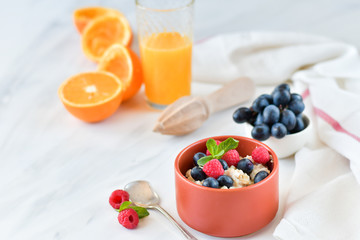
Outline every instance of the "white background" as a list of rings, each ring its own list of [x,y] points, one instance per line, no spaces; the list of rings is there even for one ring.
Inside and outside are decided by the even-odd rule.
[[[107,202],[112,190],[123,187],[126,183],[138,179],[145,179],[151,182],[162,199],[162,206],[183,224],[177,214],[175,205],[173,163],[175,155],[184,147],[192,142],[205,137],[228,134],[243,134],[243,127],[232,122],[231,116],[235,107],[212,116],[200,130],[183,137],[163,136],[151,132],[159,113],[146,107],[142,92],[128,102],[123,104],[115,114],[104,122],[96,124],[86,124],[68,114],[57,97],[57,87],[69,76],[84,71],[96,70],[96,65],[85,58],[81,50],[80,37],[73,26],[72,13],[76,8],[97,5],[116,8],[126,15],[136,32],[134,1],[71,1],[27,0],[3,1],[0,10],[0,194],[0,239],[182,239],[181,235],[159,213],[151,211],[150,216],[141,221],[136,231],[126,230],[117,223],[116,215]],[[265,30],[274,31],[300,31],[331,37],[360,47],[359,23],[360,19],[360,2],[353,0],[322,1],[258,0],[253,1],[231,0],[197,0],[195,7],[195,42],[219,34],[237,31]],[[240,239],[272,239],[272,233],[284,211],[283,204],[294,165],[290,158],[280,160],[280,209],[276,218],[270,225],[258,232]],[[213,90],[214,86],[194,84],[194,93],[207,93]],[[203,234],[188,228],[198,239],[216,239]]]

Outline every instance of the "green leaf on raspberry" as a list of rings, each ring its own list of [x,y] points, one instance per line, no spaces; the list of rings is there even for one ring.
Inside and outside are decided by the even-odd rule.
[[[221,157],[226,153],[224,152],[226,151],[222,150],[215,155],[213,155],[213,159],[221,159]]]
[[[149,215],[149,212],[145,208],[137,206],[130,206],[128,207],[133,209],[137,212],[139,219],[140,219]]]
[[[218,145],[217,145],[215,140],[213,139],[208,139],[206,143],[206,146],[212,156],[216,155],[218,151]]]
[[[232,138],[229,138],[219,144],[218,148],[219,152],[223,150],[225,152],[221,154],[224,155],[227,151],[234,149],[236,149],[238,147],[239,141]],[[220,154],[221,153],[218,153],[219,156]]]
[[[119,209],[117,211],[119,212],[128,208],[129,208],[129,207],[132,203],[129,201],[124,201],[121,205]]]
[[[133,203],[130,201],[124,201],[121,205],[119,209],[116,211],[120,212],[126,209],[128,209],[130,208],[136,211],[138,215],[139,218],[141,218],[145,217],[149,215],[149,213],[146,209],[142,207],[130,205]]]
[[[233,149],[237,149],[239,141],[232,138],[229,138],[217,145],[215,140],[213,139],[208,139],[206,143],[206,146],[209,151],[211,155],[200,158],[197,162],[200,167],[204,166],[206,163],[213,159],[221,159],[222,156],[228,151]]]
[[[206,163],[215,158],[211,155],[210,155],[208,156],[207,156],[200,158],[197,162],[200,167],[204,166]]]

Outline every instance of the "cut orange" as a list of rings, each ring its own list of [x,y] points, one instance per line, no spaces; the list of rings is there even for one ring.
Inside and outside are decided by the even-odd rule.
[[[85,54],[88,58],[97,62],[98,62],[106,50],[112,45],[117,43],[125,46],[129,46],[132,38],[132,34],[130,26],[128,22],[125,17],[116,16],[112,15],[106,15],[101,17],[96,18],[88,24],[85,28],[83,32],[82,39],[82,47]]]
[[[80,34],[82,33],[84,29],[90,22],[96,18],[107,15],[116,15],[122,17],[124,16],[118,11],[114,9],[99,7],[88,7],[86,8],[77,9],[74,13],[73,16],[75,25]]]
[[[71,77],[61,84],[58,90],[59,97],[66,108],[71,114],[80,119],[87,122],[98,122],[112,115],[118,109],[123,97],[123,84],[116,76],[111,73],[98,71],[100,72],[88,72],[75,75]]]
[[[123,46],[119,44],[114,44],[106,51],[100,60],[97,70],[110,72],[116,75],[124,84],[124,94],[123,101],[127,100],[134,96],[139,90],[143,82],[142,70],[140,61],[137,55],[130,49]]]

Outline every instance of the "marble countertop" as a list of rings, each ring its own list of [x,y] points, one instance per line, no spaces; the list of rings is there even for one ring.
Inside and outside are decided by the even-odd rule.
[[[0,239],[109,239],[183,239],[180,233],[158,212],[151,211],[150,216],[142,220],[136,230],[127,230],[118,224],[117,215],[108,203],[108,197],[113,190],[124,187],[130,181],[144,179],[150,182],[161,198],[161,205],[177,220],[199,239],[217,239],[198,232],[186,226],[177,215],[175,203],[173,161],[178,152],[190,143],[205,137],[229,134],[244,134],[243,126],[234,124],[231,117],[235,107],[213,115],[198,131],[182,137],[166,136],[151,132],[160,111],[150,109],[145,102],[142,91],[129,101],[123,104],[114,115],[101,123],[87,124],[76,119],[65,110],[57,96],[57,89],[61,82],[73,74],[96,69],[95,64],[86,59],[81,50],[80,39],[72,23],[72,12],[78,7],[98,5],[117,8],[126,15],[135,31],[135,7],[133,1],[94,0],[82,1],[48,1],[19,0],[2,2],[0,27],[2,34],[0,41],[0,233]],[[247,2],[235,0],[222,1],[210,0],[197,0],[195,11],[195,41],[211,36],[227,32],[257,30],[282,31],[299,31],[319,34],[341,40],[360,47],[360,36],[357,32],[360,19],[360,2],[355,0],[313,1],[260,0]],[[272,234],[284,211],[284,201],[294,167],[293,158],[280,159],[280,208],[276,218],[262,230],[240,239],[273,239]],[[193,83],[193,94],[206,94],[218,87],[213,85]],[[258,88],[258,94],[266,88]]]

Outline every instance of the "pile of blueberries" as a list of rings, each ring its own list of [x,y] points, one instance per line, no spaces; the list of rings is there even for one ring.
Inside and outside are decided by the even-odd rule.
[[[304,119],[302,113],[305,107],[301,95],[295,93],[291,93],[289,85],[284,83],[277,86],[271,94],[263,94],[254,100],[250,108],[244,107],[238,108],[233,115],[233,120],[237,123],[242,123],[246,122],[254,126],[251,132],[252,138],[262,141],[266,141],[271,135],[279,139],[285,137],[285,135],[299,132],[305,129]]]
[[[197,161],[203,157],[207,155],[202,152],[197,152],[193,157],[193,161],[195,166],[192,168],[190,173],[192,178],[196,181],[203,181],[202,186],[214,188],[219,188],[225,186],[228,188],[232,187],[234,182],[230,176],[224,175],[220,176],[216,179],[212,177],[208,177],[202,169],[198,165]],[[247,158],[244,158],[239,161],[236,168],[241,170],[246,174],[250,175],[254,167],[254,165],[251,160]],[[260,171],[255,175],[254,179],[254,183],[260,182],[268,176],[268,173],[265,171]],[[226,170],[229,168],[227,162],[222,159],[218,159],[220,162],[224,170]]]

